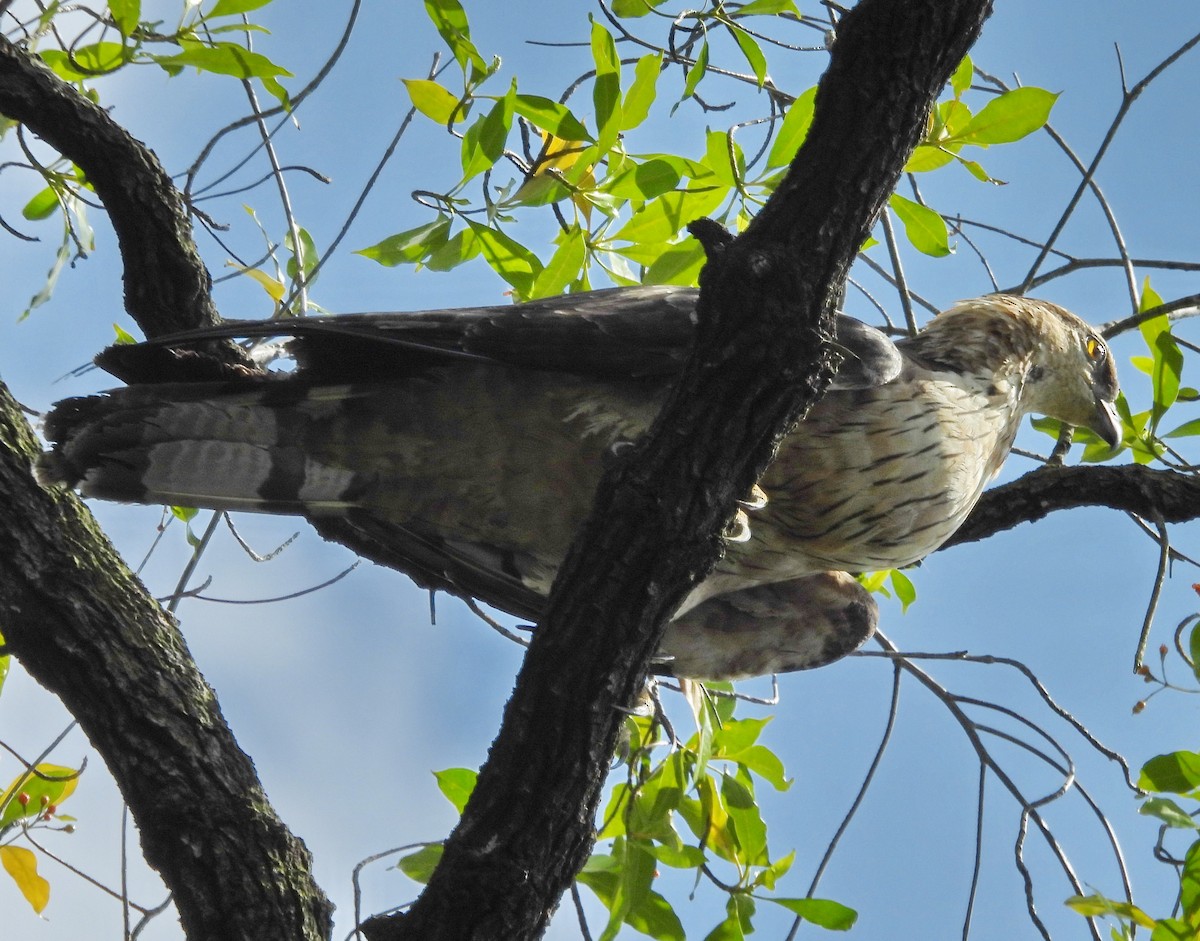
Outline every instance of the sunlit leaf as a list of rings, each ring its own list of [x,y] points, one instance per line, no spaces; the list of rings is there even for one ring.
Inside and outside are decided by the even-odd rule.
[[[140,16],[140,0],[108,0],[107,4],[110,15],[122,36],[128,38],[138,25]]]
[[[397,863],[397,867],[408,877],[421,884],[427,884],[432,875],[434,870],[439,863],[443,855],[444,847],[442,843],[435,843],[423,847],[414,853],[401,858]]]
[[[574,226],[564,235],[560,237],[559,244],[546,266],[538,275],[534,283],[530,298],[544,297],[560,294],[566,286],[578,277],[586,257],[586,245],[582,229],[578,226]]]
[[[186,67],[194,67],[201,71],[232,76],[239,78],[263,78],[290,77],[292,73],[263,55],[231,42],[218,42],[210,45],[202,44],[190,44],[180,53],[169,56],[151,56],[153,60],[168,71]]]
[[[804,919],[826,929],[842,931],[849,930],[857,920],[857,911],[833,900],[819,899],[785,898],[769,897],[768,900],[783,907]]]
[[[1037,87],[1023,87],[1006,92],[996,97],[975,115],[960,135],[962,139],[973,144],[986,145],[1012,142],[1020,139],[1044,126],[1058,95]]]
[[[463,182],[469,180],[493,166],[502,155],[511,125],[516,86],[514,81],[508,94],[500,98],[486,114],[478,118],[465,132],[461,146],[461,159],[463,170]]]
[[[211,11],[205,17],[210,18],[229,15],[236,15],[260,8],[268,4],[272,0],[217,0]]]
[[[24,897],[39,915],[45,908],[49,902],[50,888],[49,883],[37,873],[37,862],[34,853],[26,848],[7,845],[0,847],[0,864],[13,879]]]
[[[532,293],[534,281],[543,268],[540,261],[532,251],[502,231],[469,220],[470,226],[479,244],[481,252],[490,267],[515,289],[520,299],[525,299]]]
[[[53,188],[48,186],[39,192],[26,203],[22,210],[22,216],[26,219],[32,221],[38,221],[49,217],[55,213],[60,204],[57,194]]]
[[[681,100],[685,100],[691,97],[695,92],[696,88],[706,72],[709,59],[709,46],[706,39],[702,44],[695,61],[686,74],[683,94]]]
[[[1200,829],[1200,825],[1182,808],[1174,801],[1164,798],[1149,798],[1139,808],[1139,813],[1157,818],[1174,828],[1190,830]]]
[[[728,192],[728,186],[709,186],[705,187],[667,193],[634,214],[629,221],[611,238],[615,241],[628,241],[636,243],[664,242],[673,238],[690,222],[710,214],[722,201]]]
[[[1200,754],[1187,751],[1178,751],[1155,756],[1143,765],[1138,781],[1138,787],[1146,791],[1182,794],[1188,794],[1200,788]]]
[[[597,128],[596,141],[601,156],[606,155],[616,143],[623,122],[620,81],[620,61],[612,35],[597,21],[593,21],[591,33],[591,49],[596,71],[593,87],[593,103]]]
[[[452,221],[446,216],[439,216],[437,220],[393,235],[370,247],[358,250],[354,253],[371,259],[386,267],[393,267],[400,264],[417,262],[429,255],[432,251],[446,243]]]
[[[35,774],[24,772],[18,775],[0,795],[0,830],[19,819],[39,816],[55,808],[68,798],[76,789],[80,773],[78,769],[46,763],[35,765]],[[22,800],[20,795],[25,795],[27,799]]]
[[[943,257],[951,253],[948,241],[948,232],[945,222],[938,213],[927,207],[894,193],[889,200],[889,204],[903,224],[906,236],[913,246],[923,253],[935,257]]]
[[[733,14],[737,18],[754,15],[775,15],[788,13],[800,16],[800,12],[793,0],[754,0],[737,9]]]
[[[637,18],[646,15],[667,0],[613,0],[611,7],[613,13],[617,16],[623,18]]]
[[[1096,893],[1088,897],[1072,896],[1065,900],[1065,904],[1077,912],[1088,917],[1115,916],[1132,922],[1142,927],[1155,928],[1155,920],[1139,908],[1131,903],[1109,899]]]
[[[744,30],[735,28],[731,30],[738,46],[756,78],[757,85],[761,90],[767,75],[767,60],[757,40]]]
[[[889,580],[897,598],[902,603],[902,613],[907,611],[908,607],[916,600],[916,590],[911,580],[901,570],[894,569],[889,572]]]
[[[465,73],[469,68],[477,76],[487,72],[488,66],[470,38],[468,19],[462,5],[456,0],[425,0],[426,12],[440,35]]]
[[[286,286],[277,279],[258,269],[246,268],[228,261],[229,266],[237,269],[244,275],[250,278],[260,285],[267,294],[277,303],[282,300],[286,292]]]
[[[662,52],[642,56],[636,63],[634,80],[624,98],[620,125],[622,130],[628,130],[638,126],[644,122],[656,97],[658,78],[662,70]]]
[[[513,98],[513,110],[541,129],[548,131],[556,137],[568,142],[591,141],[591,136],[583,125],[565,105],[541,96],[518,94]]]
[[[473,770],[464,768],[453,768],[434,772],[440,791],[454,806],[461,815],[474,788],[477,778],[477,772]]]
[[[969,55],[963,57],[963,59],[952,75],[950,81],[951,86],[956,96],[961,96],[970,86],[973,76],[973,64]]]
[[[801,94],[788,108],[768,156],[767,166],[771,168],[789,165],[806,137],[813,118],[816,89],[815,85]]]
[[[460,99],[438,82],[426,79],[402,79],[415,108],[438,124],[444,125],[451,121],[452,116],[457,121],[466,117],[467,111],[465,107],[460,108]]]

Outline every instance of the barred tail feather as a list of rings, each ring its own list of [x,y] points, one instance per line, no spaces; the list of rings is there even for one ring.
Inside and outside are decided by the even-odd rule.
[[[76,487],[86,495],[124,502],[163,503],[204,508],[285,513],[332,511],[355,505],[349,494],[354,490],[355,474],[348,469],[328,466],[311,459],[304,452],[305,432],[313,416],[297,406],[303,397],[303,390],[286,390],[282,384],[219,394],[212,384],[132,388],[59,403],[46,421],[45,430],[53,449],[42,455],[35,470],[43,484]]]

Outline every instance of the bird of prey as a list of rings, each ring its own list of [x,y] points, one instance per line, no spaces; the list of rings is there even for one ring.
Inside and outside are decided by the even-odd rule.
[[[367,557],[410,573],[418,583],[478,598],[517,615],[536,619],[613,448],[646,430],[682,365],[695,330],[696,290],[646,285],[596,291],[501,307],[232,323],[162,342],[112,348],[97,361],[132,384],[104,394],[59,402],[44,423],[52,447],[38,465],[41,479],[110,500],[303,515],[323,534]],[[1113,447],[1121,440],[1116,373],[1105,343],[1084,321],[1054,304],[1008,295],[993,295],[957,304],[913,336],[896,341],[848,317],[838,317],[836,347],[844,359],[828,393],[783,440],[772,463],[739,514],[743,530],[711,575],[687,597],[658,651],[665,670],[684,677],[735,678],[823,665],[851,651],[873,633],[878,610],[852,573],[911,565],[939,547],[962,523],[1007,456],[1023,416],[1033,412],[1090,428]],[[198,350],[214,337],[287,337],[296,369],[263,375],[221,366]]]

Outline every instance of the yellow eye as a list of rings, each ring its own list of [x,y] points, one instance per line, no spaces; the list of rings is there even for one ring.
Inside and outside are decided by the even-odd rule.
[[[1102,340],[1093,335],[1089,335],[1085,340],[1085,348],[1088,358],[1096,363],[1103,362],[1107,355],[1107,350],[1105,345]]]

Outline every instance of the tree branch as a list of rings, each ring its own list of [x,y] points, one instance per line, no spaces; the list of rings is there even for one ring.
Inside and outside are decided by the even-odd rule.
[[[1040,468],[1014,481],[986,492],[967,520],[942,548],[983,539],[1026,522],[1038,521],[1054,511],[1085,506],[1102,506],[1134,513],[1149,519],[1161,517],[1164,522],[1182,522],[1200,517],[1200,478],[1167,470],[1159,470],[1137,465],[1117,466],[1080,466]]]
[[[245,941],[305,941],[329,938],[332,908],[312,878],[309,853],[274,815],[248,757],[239,749],[175,625],[127,569],[78,500],[69,494],[50,495],[36,484],[30,469],[39,446],[15,403],[0,384],[0,504],[13,510],[0,516],[0,619],[9,647],[33,677],[63,700],[106,762],[136,820],[147,861],[159,871],[173,894],[187,936]],[[83,168],[112,217],[122,247],[128,308],[149,335],[216,322],[207,275],[194,246],[180,198],[152,154],[74,88],[58,79],[36,59],[0,36],[0,112],[20,121]]]
[[[784,183],[743,235],[729,243],[709,226],[696,230],[710,257],[702,278],[697,348],[653,427],[601,482],[592,514],[568,554],[524,663],[500,730],[470,801],[426,890],[407,915],[374,920],[366,926],[371,939],[537,938],[592,847],[595,808],[625,708],[641,685],[665,623],[689,589],[711,569],[721,552],[720,531],[769,461],[778,438],[819,396],[831,373],[821,342],[850,264],[925,126],[930,105],[975,38],[990,7],[988,0],[862,0],[840,25],[829,68],[820,84],[812,128]]]

